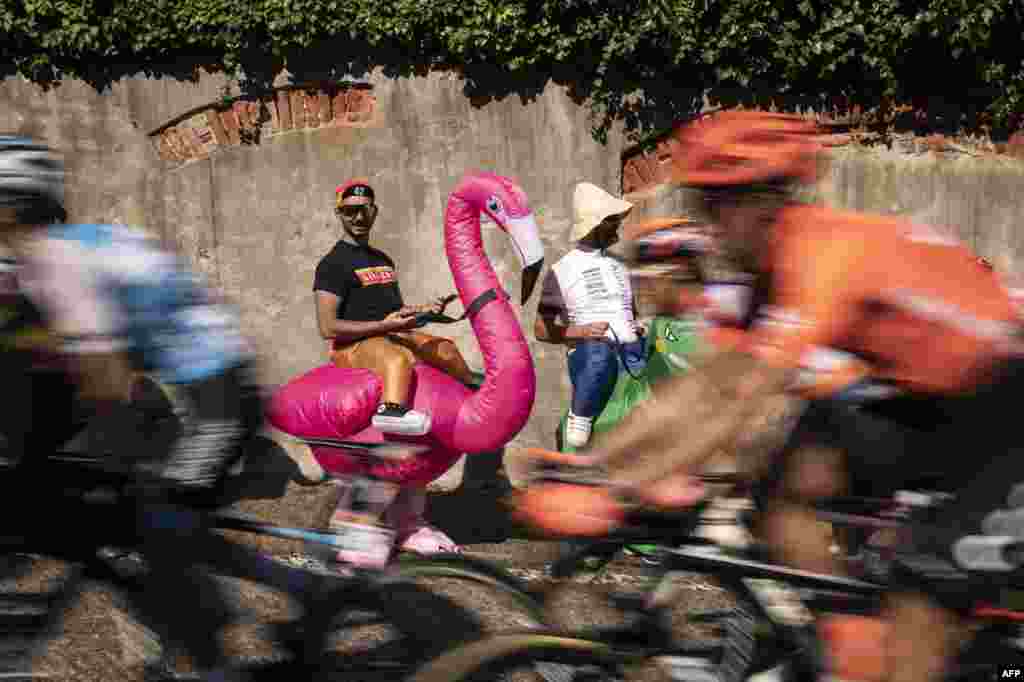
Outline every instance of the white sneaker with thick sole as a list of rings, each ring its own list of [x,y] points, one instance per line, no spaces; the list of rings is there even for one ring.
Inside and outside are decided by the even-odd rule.
[[[566,444],[574,448],[579,448],[584,446],[589,442],[592,430],[593,418],[580,417],[575,415],[570,411],[566,422],[565,437]]]
[[[419,436],[427,434],[431,427],[431,418],[429,414],[390,404],[381,404],[371,421],[373,427],[384,433],[411,436]]]

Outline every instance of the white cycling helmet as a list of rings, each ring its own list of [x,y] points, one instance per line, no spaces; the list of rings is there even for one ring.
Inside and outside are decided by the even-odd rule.
[[[62,207],[64,198],[64,165],[62,159],[47,147],[27,137],[11,135],[0,135],[0,206],[11,206],[21,209],[26,209],[41,205],[53,207]]]

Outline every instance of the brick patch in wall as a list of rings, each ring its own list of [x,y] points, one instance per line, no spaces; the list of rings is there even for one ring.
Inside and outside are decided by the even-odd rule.
[[[1024,158],[1024,131],[1018,131],[1011,136],[1005,146],[1005,153],[1016,158]]]
[[[290,95],[288,91],[279,91],[277,95],[277,99],[276,103],[281,125],[280,130],[290,130],[293,126],[293,120]]]
[[[365,87],[343,87],[328,83],[280,87],[260,98],[242,97],[212,103],[187,113],[149,133],[159,157],[166,161],[179,164],[208,157],[215,148],[257,144],[266,136],[293,130],[314,129],[325,127],[361,127],[371,124],[377,111],[377,101],[371,90]]]
[[[230,109],[219,112],[219,116],[222,122],[224,128],[227,133],[230,145],[240,145],[239,122],[235,113]]]
[[[304,129],[309,127],[306,120],[306,113],[304,105],[304,97],[302,92],[298,90],[291,90],[289,94],[292,122],[292,130]]]
[[[318,94],[319,120],[319,124],[322,126],[326,126],[333,120],[331,115],[332,101],[330,96],[327,92],[320,91]]]

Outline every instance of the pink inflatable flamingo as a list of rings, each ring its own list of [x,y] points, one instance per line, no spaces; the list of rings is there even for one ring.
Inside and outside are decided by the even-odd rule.
[[[475,393],[447,374],[421,363],[415,367],[412,408],[432,414],[432,431],[420,437],[388,436],[388,440],[426,445],[428,449],[407,460],[366,463],[334,448],[313,447],[313,454],[326,471],[336,474],[366,474],[404,485],[424,485],[447,471],[461,455],[497,450],[514,437],[525,424],[534,403],[536,378],[529,348],[514,311],[484,251],[481,233],[482,212],[510,235],[523,267],[522,304],[526,303],[534,287],[543,262],[543,247],[525,193],[512,180],[495,174],[480,172],[466,174],[449,197],[445,214],[445,250],[455,284],[484,356],[485,382]],[[363,442],[384,442],[384,435],[369,425],[380,398],[383,386],[378,376],[369,370],[340,369],[328,363],[292,380],[273,395],[268,406],[268,420],[276,428],[295,437],[341,439]]]

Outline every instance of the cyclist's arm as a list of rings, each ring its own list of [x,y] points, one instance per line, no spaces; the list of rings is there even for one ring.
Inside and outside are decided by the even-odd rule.
[[[872,376],[872,369],[870,365],[856,357],[844,354],[837,357],[834,363],[822,367],[810,359],[804,364],[793,388],[800,395],[808,399],[819,399],[835,395],[857,383]],[[829,350],[815,351],[816,357],[820,352],[829,353]]]
[[[72,243],[60,239],[40,242],[34,251],[32,285],[27,290],[38,306],[47,313],[51,326],[62,342],[62,350],[69,356],[71,370],[78,386],[80,399],[103,404],[127,402],[130,398],[134,374],[131,363],[125,353],[126,341],[118,331],[121,325],[119,312],[116,303],[103,294],[98,271],[90,261],[90,256]]]
[[[73,365],[79,384],[79,398],[103,406],[130,402],[135,373],[124,353],[115,352],[113,353],[101,353],[79,354],[75,359]]]
[[[761,411],[767,400],[783,396],[793,374],[792,369],[770,365],[747,353],[723,352],[708,360],[696,371],[662,380],[652,387],[652,396],[624,419],[615,429],[600,436],[595,444],[595,457],[607,467],[613,485],[641,494],[649,487],[675,471],[696,472],[711,457],[745,430],[750,419]]]
[[[723,352],[706,362],[698,371],[665,380],[653,389],[651,400],[632,412],[617,428],[599,438],[595,444],[595,455],[607,464],[612,482],[638,495],[671,472],[694,472],[724,446],[728,446],[741,432],[746,439],[757,437],[749,430],[771,428],[771,424],[753,425],[750,418],[764,411],[770,401],[797,402],[800,398],[791,391],[802,356],[815,346],[828,347],[850,317],[856,297],[857,273],[850,268],[855,264],[843,251],[848,245],[815,243],[794,244],[777,262],[797,265],[778,269],[775,305],[767,307],[736,350]]]

